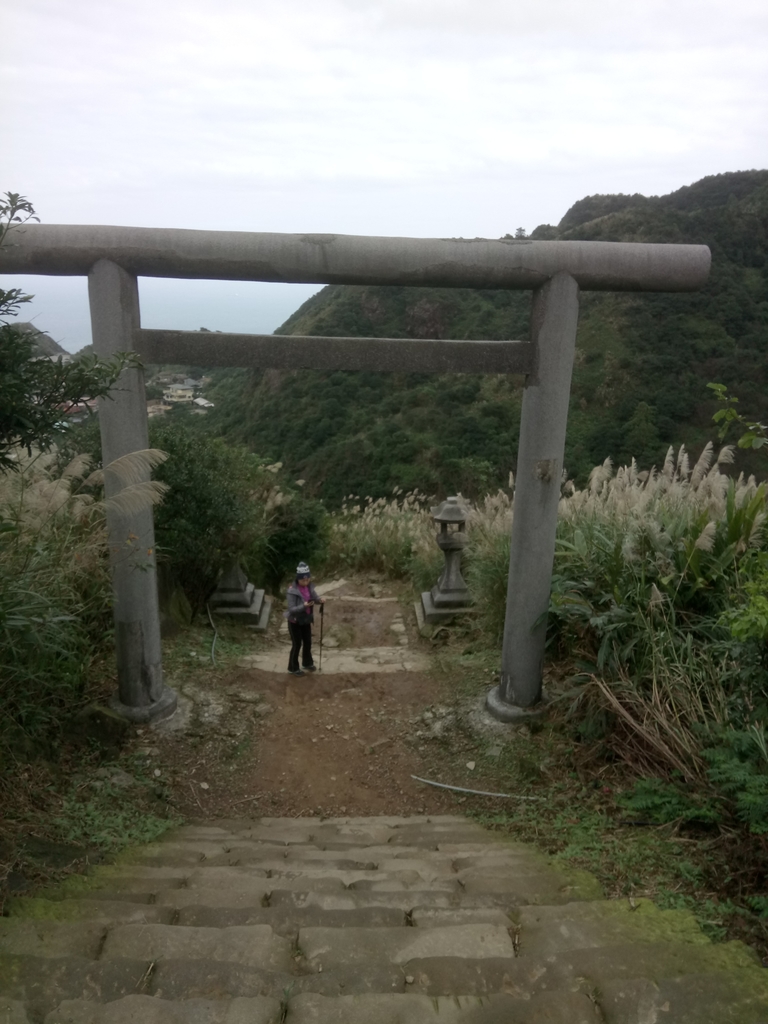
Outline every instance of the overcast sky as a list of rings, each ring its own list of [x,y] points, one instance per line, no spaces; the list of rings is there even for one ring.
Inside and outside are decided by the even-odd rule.
[[[715,172],[768,167],[768,3],[761,0],[306,0],[2,0],[0,86],[2,169],[0,188],[28,195],[45,223],[116,224],[199,228],[424,236],[498,237],[517,228],[558,222],[572,202],[593,193],[663,194]],[[305,286],[141,281],[143,325],[271,332],[314,290]],[[28,316],[73,351],[89,341],[86,289],[83,279],[14,278],[12,283],[37,294]]]

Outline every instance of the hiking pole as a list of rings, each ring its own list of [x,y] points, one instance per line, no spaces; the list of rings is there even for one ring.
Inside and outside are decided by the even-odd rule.
[[[320,638],[319,661],[319,671],[322,671],[322,660],[323,638],[324,614],[324,604],[320,604],[320,615],[321,621]]]

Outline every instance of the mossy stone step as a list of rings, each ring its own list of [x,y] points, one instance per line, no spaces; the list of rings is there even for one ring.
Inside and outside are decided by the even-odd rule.
[[[405,927],[407,923],[406,912],[400,908],[377,907],[362,907],[346,910],[328,911],[312,906],[289,910],[283,907],[255,906],[238,908],[202,906],[193,903],[178,910],[174,923],[179,925],[214,928],[222,928],[237,925],[265,924],[271,926],[277,935],[295,936],[302,927],[324,926],[339,929],[356,927],[377,928]],[[170,912],[172,908],[159,908]]]
[[[392,892],[349,890],[339,893],[274,889],[270,890],[268,902],[271,907],[302,907],[313,906],[329,910],[351,909],[361,907],[397,907],[408,913],[418,908],[429,908],[450,909],[461,907],[505,907],[513,905],[514,901],[508,898],[508,894],[485,894],[466,896],[459,887],[454,891],[418,890],[396,891]]]
[[[340,931],[327,927],[304,928],[299,931],[298,945],[303,955],[313,968],[326,970],[344,966],[363,966],[368,963],[382,963],[405,964],[416,958],[449,957],[476,959],[499,957],[514,958],[514,947],[507,928],[490,924],[465,924],[449,927],[417,928],[351,928]]]
[[[106,898],[96,899],[65,899],[57,900],[33,897],[23,897],[14,899],[9,906],[8,913],[10,918],[72,922],[89,920],[107,922],[112,925],[116,923],[124,924],[137,923],[170,924],[175,915],[174,907],[149,904],[145,902],[138,903],[120,899],[111,900]]]
[[[292,943],[284,937],[277,935],[269,925],[233,926],[222,929],[148,924],[120,926],[108,933],[101,955],[104,960],[124,959],[157,961],[163,959],[207,960],[226,961],[262,969],[290,971],[292,964]]]
[[[547,955],[547,962],[555,963],[569,976],[585,978],[593,985],[601,989],[610,982],[644,978],[652,981],[683,976],[687,974],[701,974],[746,971],[761,974],[760,964],[754,951],[741,942],[733,941],[724,943],[692,944],[688,942],[638,942],[577,949],[559,953],[555,956]],[[522,955],[518,962],[524,963],[528,958]],[[768,985],[768,971],[764,977]]]
[[[90,959],[97,959],[107,934],[108,926],[103,920],[90,921],[62,922],[42,919],[38,920],[10,917],[0,919],[0,954],[15,954],[54,958],[70,955],[80,956]]]
[[[281,1009],[279,1000],[261,997],[224,1000],[193,1000],[177,1003],[141,995],[133,995],[106,1005],[81,1001],[63,1002],[60,1007],[45,1017],[45,1024],[279,1024],[281,1017]]]
[[[34,1011],[35,1024],[48,1012],[65,1000],[76,999],[91,999],[97,1002],[111,1002],[129,994],[146,991],[151,978],[150,963],[144,960],[97,961],[75,956],[48,958],[15,954],[1,954],[0,959],[0,991],[5,998],[22,1002]]]
[[[743,944],[710,944],[689,912],[660,910],[648,900],[605,900],[594,878],[453,816],[436,819],[274,819],[185,827],[168,838],[66,882],[40,898],[15,900],[0,927],[0,1024],[45,1024],[279,1024],[393,1024],[414,1024],[440,1017],[435,1024],[662,1024],[768,1024],[768,976]]]
[[[481,997],[472,996],[444,997],[404,994],[325,997],[314,994],[302,994],[289,1001],[288,1010],[290,1024],[428,1024],[433,1021],[437,1024],[595,1024],[600,1019],[596,1015],[594,1003],[583,993],[554,993],[544,992],[527,999],[504,994]]]
[[[759,970],[737,970],[726,973],[714,972],[703,974],[689,973],[682,977],[661,979],[657,983],[647,979],[636,979],[632,981],[606,981],[600,993],[600,1004],[605,1024],[642,1024],[646,1021],[661,1022],[668,1021],[672,1024],[764,1024],[768,1019],[768,972]]]
[[[23,1002],[6,998],[0,996],[0,1021],[4,1024],[32,1024],[29,1017],[25,1006]]]
[[[519,927],[519,956],[545,957],[572,950],[636,943],[671,942],[692,945],[709,945],[709,941],[701,931],[693,915],[686,910],[659,910],[649,899],[634,901],[624,900],[577,902],[561,906],[519,907],[514,915]]]

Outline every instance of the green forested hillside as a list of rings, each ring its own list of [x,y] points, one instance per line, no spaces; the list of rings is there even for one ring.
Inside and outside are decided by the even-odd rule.
[[[745,171],[713,176],[666,196],[590,196],[574,204],[557,227],[542,224],[532,238],[705,243],[713,250],[713,269],[705,289],[693,295],[583,294],[565,460],[570,474],[582,481],[593,465],[607,458],[658,463],[670,442],[694,448],[712,436],[710,421],[713,405],[705,384],[721,381],[740,397],[743,413],[768,417],[768,171]],[[206,426],[248,444],[268,458],[283,461],[292,474],[306,480],[308,489],[335,504],[347,493],[382,495],[396,486],[439,492],[460,490],[467,495],[506,483],[516,459],[522,379],[497,376],[223,371],[217,374],[210,394],[217,406]],[[276,333],[294,334],[507,339],[528,337],[529,293],[419,288],[330,286],[305,303]]]

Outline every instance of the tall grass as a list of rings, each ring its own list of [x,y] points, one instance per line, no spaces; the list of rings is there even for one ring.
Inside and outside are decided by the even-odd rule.
[[[613,471],[609,461],[594,470],[588,487],[562,498],[552,596],[551,639],[562,654],[579,657],[587,686],[578,694],[571,711],[594,724],[601,719],[615,723],[608,738],[617,756],[635,765],[692,779],[706,774],[702,753],[706,735],[726,726],[745,728],[761,700],[762,674],[753,649],[735,643],[723,615],[737,600],[752,550],[763,544],[766,489],[752,478],[730,479],[722,469],[733,460],[731,448],[724,448],[715,461],[709,444],[692,469],[686,451],[669,452],[661,471],[639,472],[635,464]]]
[[[751,477],[727,475],[734,452],[727,446],[716,455],[708,444],[693,466],[685,449],[669,450],[661,470],[640,471],[635,462],[614,470],[610,459],[594,469],[584,490],[566,484],[560,503],[548,638],[550,655],[572,666],[573,687],[559,697],[560,706],[581,740],[600,742],[600,749],[630,766],[638,774],[709,787],[720,807],[748,800],[740,813],[755,831],[768,826],[768,758],[761,753],[762,721],[768,708],[768,609],[763,592],[768,573],[768,555],[759,550],[765,546],[766,488]],[[331,546],[333,563],[411,578],[418,590],[434,584],[444,563],[434,540],[436,529],[423,497],[349,505],[334,519]],[[513,502],[503,491],[487,497],[470,511],[464,573],[476,602],[477,619],[489,648],[498,650],[504,622]]]
[[[345,499],[339,512],[332,513],[327,558],[327,565],[349,572],[374,572],[397,579],[410,578],[417,588],[431,587],[440,573],[444,560],[435,543],[435,529],[429,505],[432,499],[417,491],[405,493],[397,488],[391,498],[373,499],[350,495]]]
[[[0,673],[3,679],[3,699],[0,705],[0,742],[31,750],[55,727],[64,709],[74,705],[83,694],[90,661],[103,645],[109,626],[110,588],[105,556],[103,513],[92,513],[93,496],[77,492],[88,469],[86,459],[77,457],[58,475],[53,454],[30,456],[18,452],[19,471],[0,475]]]
[[[105,516],[108,505],[123,512],[145,507],[161,498],[162,490],[156,483],[142,479],[150,468],[163,459],[162,453],[151,451],[131,454],[105,468],[127,484],[116,498],[98,501],[103,473],[89,474],[89,457],[78,455],[59,471],[56,450],[43,454],[17,449],[14,453],[15,470],[0,474],[0,676],[3,685],[0,706],[0,749],[31,753],[54,737],[64,718],[84,699],[91,664],[105,652],[111,636],[111,590],[107,556]]]

